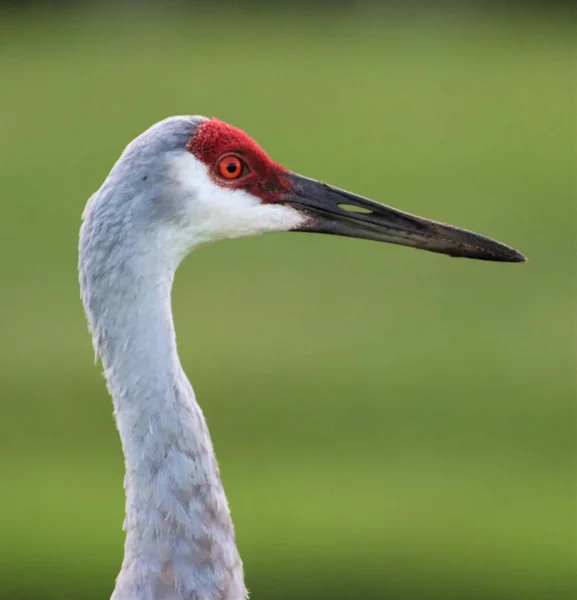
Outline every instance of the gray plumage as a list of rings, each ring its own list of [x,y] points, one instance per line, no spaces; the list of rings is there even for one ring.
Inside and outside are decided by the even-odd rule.
[[[526,260],[518,251],[483,236],[404,213],[312,179],[301,177],[271,162],[246,134],[222,122],[198,117],[173,117],[156,124],[129,144],[102,185],[86,205],[80,234],[79,267],[81,294],[95,348],[102,361],[125,457],[126,535],[124,559],[112,600],[244,600],[247,595],[233,526],[206,422],[179,360],[171,311],[171,291],[175,272],[182,259],[197,245],[226,238],[294,230],[335,234],[400,244],[452,255],[496,261],[519,262]],[[361,212],[350,212],[351,204]]]
[[[113,600],[238,600],[246,597],[241,560],[236,548],[234,530],[205,419],[179,361],[171,313],[170,296],[174,273],[183,252],[167,241],[178,226],[184,200],[178,184],[166,166],[171,156],[180,154],[202,117],[172,118],[154,126],[129,145],[98,192],[91,197],[84,214],[80,238],[79,270],[82,295],[96,351],[100,355],[114,408],[126,462],[126,533],[125,556]]]

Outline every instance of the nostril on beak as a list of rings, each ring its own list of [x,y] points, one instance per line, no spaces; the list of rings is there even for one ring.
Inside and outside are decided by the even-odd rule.
[[[338,207],[348,212],[359,213],[367,214],[371,214],[373,211],[369,209],[362,207],[353,205],[345,204],[338,204]]]

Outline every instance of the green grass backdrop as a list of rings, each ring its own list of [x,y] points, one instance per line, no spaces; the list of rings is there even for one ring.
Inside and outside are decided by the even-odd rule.
[[[287,234],[225,242],[200,249],[183,264],[175,286],[174,307],[182,360],[209,421],[233,514],[252,598],[282,600],[569,599],[574,589],[572,545],[574,512],[570,502],[574,473],[575,210],[572,25],[562,19],[433,14],[419,17],[363,12],[338,15],[221,10],[203,14],[138,16],[118,13],[0,15],[0,403],[0,597],[13,600],[97,599],[109,596],[122,558],[123,464],[109,400],[86,330],[76,279],[77,234],[84,202],[100,184],[125,144],[150,124],[173,113],[217,116],[247,130],[280,162],[295,170],[412,212],[479,231],[517,247],[529,256],[529,264],[511,265],[458,260],[408,249],[347,239]]]

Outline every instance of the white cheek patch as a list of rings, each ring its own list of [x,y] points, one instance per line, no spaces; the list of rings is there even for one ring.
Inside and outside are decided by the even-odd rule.
[[[264,204],[256,197],[243,190],[238,189],[234,190],[219,186],[210,177],[207,166],[187,152],[171,157],[171,168],[174,174],[174,178],[180,188],[186,205],[187,223],[182,225],[189,240],[189,248],[198,244],[221,239],[248,236],[269,232],[291,230],[303,224],[306,220],[305,216],[291,207],[277,204]]]

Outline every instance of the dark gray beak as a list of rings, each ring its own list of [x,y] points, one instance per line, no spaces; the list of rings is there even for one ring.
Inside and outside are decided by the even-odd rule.
[[[504,262],[526,262],[525,256],[507,245],[469,231],[409,214],[314,180],[295,174],[290,174],[293,189],[280,201],[295,208],[309,217],[308,221],[296,230],[345,236],[409,246],[452,256]]]

